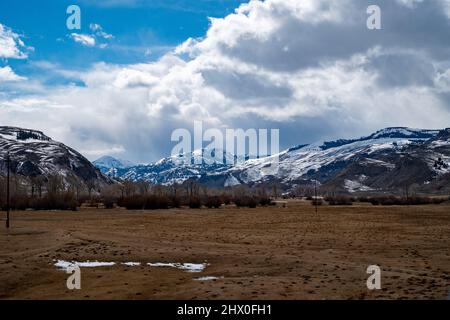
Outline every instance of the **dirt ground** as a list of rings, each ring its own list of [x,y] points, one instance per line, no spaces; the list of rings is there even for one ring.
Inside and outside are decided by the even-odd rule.
[[[316,214],[310,203],[291,201],[284,207],[274,207],[251,209],[239,209],[232,206],[220,209],[137,211],[92,209],[75,212],[12,212],[12,229],[6,230],[2,221],[0,227],[0,298],[5,299],[433,299],[447,299],[450,289],[450,205],[407,207],[375,207],[364,204],[341,207],[322,206]],[[57,259],[72,261],[102,261],[119,263],[111,267],[81,268],[81,290],[68,290],[65,283],[69,275],[53,266]],[[202,273],[191,273],[174,268],[152,267],[145,263],[208,263]],[[369,265],[381,266],[381,290],[369,291],[366,286],[367,275],[366,270]],[[210,281],[198,281],[194,279],[205,276],[215,276],[220,279]],[[120,262],[142,262],[141,266],[127,267]]]

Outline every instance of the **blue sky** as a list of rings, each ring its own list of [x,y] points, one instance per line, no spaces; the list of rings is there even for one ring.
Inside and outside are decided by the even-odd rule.
[[[279,129],[281,148],[319,141],[368,135],[384,127],[399,126],[440,129],[450,126],[450,0],[254,0],[250,2],[233,0],[129,0],[29,1],[1,0],[0,6],[0,124],[41,130],[56,140],[64,142],[92,160],[107,154],[137,162],[150,162],[169,155],[173,146],[171,135],[174,130],[182,128],[192,130],[194,121],[202,121],[205,129]],[[66,9],[71,3],[81,6],[82,30],[74,32],[66,29]],[[374,4],[380,6],[382,29],[373,31],[367,28],[367,7]]]
[[[24,35],[22,39],[28,45],[36,49],[29,54],[29,60],[11,60],[7,62],[19,74],[26,76],[38,76],[41,71],[29,64],[38,61],[44,61],[61,65],[68,69],[84,69],[96,62],[102,61],[107,63],[128,64],[157,60],[164,54],[190,37],[203,37],[209,26],[209,17],[222,17],[232,12],[243,1],[235,0],[214,1],[208,0],[186,1],[171,0],[127,1],[77,1],[55,0],[31,0],[23,1],[5,0],[0,2],[0,22],[12,29],[17,33]],[[83,46],[68,37],[72,32],[84,34],[93,34],[89,27],[92,23],[99,24],[107,34],[113,35],[114,39],[104,42],[109,45],[104,49]],[[81,9],[82,29],[73,31],[67,29],[66,20],[69,16],[66,12],[67,6],[77,4]],[[50,80],[64,82],[65,79],[55,79]]]

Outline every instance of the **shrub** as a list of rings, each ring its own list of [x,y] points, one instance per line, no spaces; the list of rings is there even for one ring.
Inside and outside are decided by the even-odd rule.
[[[154,210],[159,209],[168,209],[169,207],[169,201],[167,197],[163,196],[149,195],[151,196],[147,196],[144,200],[144,209]]]
[[[145,199],[141,196],[140,196],[134,195],[136,196],[131,196],[123,198],[120,202],[120,206],[122,206],[126,208],[128,210],[140,210],[144,208],[145,203]]]
[[[330,204],[329,205],[337,206],[346,205],[352,205],[354,200],[355,199],[347,196],[337,196],[335,197],[326,197],[325,200],[326,201]]]
[[[48,194],[41,198],[31,198],[29,201],[29,208],[37,210],[69,210],[76,211],[77,209],[78,203],[75,198],[73,194],[69,192],[59,194]]]
[[[259,200],[259,204],[262,206],[266,206],[274,204],[273,202],[272,204],[272,200],[268,197],[261,197]]]
[[[323,205],[323,200],[321,199],[313,199],[311,202],[312,205],[314,206],[318,205],[316,206],[319,206]]]
[[[441,204],[447,200],[444,198],[437,198],[418,196],[414,196],[407,198],[403,197],[389,196],[383,196],[379,197],[373,197],[368,200],[374,205],[392,206],[396,205],[400,206],[409,205],[422,205],[437,204]]]
[[[29,199],[27,196],[23,195],[19,195],[15,196],[12,196],[10,199],[10,203],[11,209],[16,210],[27,210],[25,209],[29,208]]]
[[[189,204],[188,204],[190,208],[195,209],[201,208],[202,204],[200,198],[196,197],[191,197],[189,200]]]
[[[113,209],[114,207],[115,201],[111,198],[106,198],[103,200],[103,204],[106,209]]]
[[[245,207],[247,204],[247,197],[243,197],[243,196],[241,197],[235,197],[233,200],[233,201],[237,207]]]
[[[237,207],[243,207],[256,208],[259,202],[259,198],[258,200],[253,197],[245,196],[241,196],[243,197],[238,197],[234,198],[234,202]]]
[[[170,206],[174,208],[180,208],[181,206],[181,201],[177,196],[176,198],[175,196],[170,199]]]
[[[247,204],[249,208],[256,208],[258,204],[258,202],[255,198],[251,197],[247,200]]]
[[[364,203],[368,203],[370,202],[370,198],[366,197],[359,197],[358,200],[359,202]]]
[[[232,201],[231,197],[227,195],[223,195],[225,196],[222,196],[223,203],[226,205],[230,205]]]
[[[205,202],[205,206],[209,208],[220,208],[223,202],[221,198],[216,196],[211,196],[213,197],[207,197]]]

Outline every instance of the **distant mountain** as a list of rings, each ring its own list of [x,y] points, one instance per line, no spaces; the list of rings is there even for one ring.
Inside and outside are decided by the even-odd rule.
[[[193,179],[210,186],[219,187],[227,187],[242,184],[253,186],[276,183],[284,191],[292,191],[299,187],[310,185],[317,180],[322,189],[339,192],[359,192],[370,191],[377,192],[397,190],[411,186],[423,190],[442,191],[446,190],[445,182],[450,172],[450,153],[449,130],[431,130],[397,127],[380,130],[368,136],[354,139],[343,139],[293,147],[279,154],[278,171],[269,170],[276,157],[269,157],[251,160],[240,159],[235,165],[224,165],[220,163],[211,163],[209,155],[212,151],[200,150],[180,156],[165,158],[153,164],[136,166],[117,171],[117,176],[129,180],[145,180],[155,183],[168,184],[181,183],[189,179]],[[201,164],[194,164],[194,159],[200,160]],[[224,153],[224,157],[233,157]]]
[[[216,181],[222,182],[232,178],[243,184],[254,185],[269,183],[276,183],[286,190],[293,190],[298,186],[310,185],[314,181],[318,181],[323,190],[348,192],[379,191],[391,191],[413,186],[419,189],[432,189],[435,182],[450,174],[450,142],[448,138],[448,129],[442,131],[436,130],[426,130],[403,128],[388,128],[379,131],[369,136],[351,140],[339,140],[332,142],[324,142],[291,149],[283,152],[279,155],[279,162],[278,171],[274,174],[266,169],[273,161],[273,157],[249,161],[236,166],[222,173],[202,177],[201,181],[212,184]]]
[[[450,193],[450,129],[440,130],[430,130],[403,128],[388,128],[380,130],[368,136],[355,139],[343,139],[293,147],[274,156],[250,160],[246,158],[238,159],[220,150],[201,150],[165,158],[157,162],[145,165],[138,165],[108,156],[100,158],[94,162],[97,168],[75,150],[51,139],[40,131],[10,127],[0,127],[0,174],[4,174],[6,153],[10,152],[13,172],[30,177],[41,176],[45,178],[53,174],[62,175],[68,184],[75,178],[86,183],[94,182],[98,185],[114,183],[115,178],[134,181],[143,180],[156,184],[170,185],[191,180],[213,187],[230,187],[243,184],[250,186],[277,185],[280,191],[286,192],[310,186],[317,181],[322,191],[355,193],[360,192],[397,192],[406,190],[435,193]],[[215,162],[217,155],[223,161]],[[277,170],[273,170],[277,158]]]
[[[424,140],[432,138],[438,134],[439,130],[414,129],[410,128],[402,127],[392,127],[380,130],[366,137],[362,137],[357,139],[349,140],[342,139],[334,141],[328,142],[324,142],[322,146],[323,149],[331,148],[353,143],[353,142],[368,141],[376,139],[390,138],[399,139],[403,138],[406,139]]]
[[[64,177],[66,183],[70,183],[71,178],[76,179],[85,183],[90,183],[94,182],[99,185],[112,183],[111,179],[105,176],[84,157],[78,152],[62,143],[53,140],[41,132],[34,130],[12,127],[0,126],[0,173],[5,175],[6,167],[5,159],[8,151],[10,155],[12,172],[16,174],[32,177],[36,177],[40,176],[46,178],[54,174]]]
[[[110,176],[113,176],[117,174],[116,169],[127,169],[136,166],[136,164],[130,161],[126,160],[118,159],[111,156],[104,156],[92,162],[101,172]]]
[[[202,149],[204,150],[197,150],[193,152],[175,156],[164,158],[155,163],[144,165],[139,165],[128,168],[117,169],[115,172],[115,177],[133,181],[144,180],[156,184],[161,184],[168,185],[176,183],[182,183],[187,180],[192,179],[200,179],[204,174],[214,173],[218,173],[231,167],[232,165],[223,164],[223,162],[234,163],[233,156],[221,151]],[[223,161],[213,161],[216,156],[216,152],[220,154]]]

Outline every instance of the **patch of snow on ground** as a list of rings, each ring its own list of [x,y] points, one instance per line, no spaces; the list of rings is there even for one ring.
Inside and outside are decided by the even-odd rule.
[[[122,263],[122,265],[128,266],[130,267],[139,266],[142,264],[139,262],[126,262]]]
[[[221,279],[224,277],[208,276],[204,276],[206,277],[201,277],[193,279],[196,281],[211,281]]]
[[[80,262],[72,261],[58,260],[54,265],[58,268],[62,269],[67,270],[67,268],[74,266],[83,267],[103,267],[114,266],[116,262],[106,262],[92,261]]]
[[[148,263],[147,265],[151,266],[152,267],[168,267],[175,268],[189,272],[193,272],[198,273],[196,272],[201,272],[205,269],[207,265],[206,263],[202,264],[186,263],[180,264],[182,263]]]

